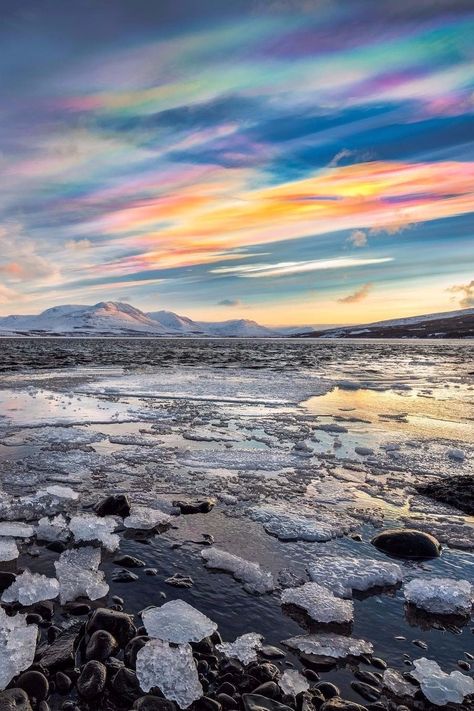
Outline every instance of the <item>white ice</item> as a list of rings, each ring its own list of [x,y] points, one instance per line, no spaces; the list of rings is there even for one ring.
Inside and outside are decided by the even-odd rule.
[[[56,598],[59,593],[59,582],[54,578],[50,578],[41,574],[32,573],[26,569],[22,574],[17,576],[15,581],[4,591],[1,598],[4,603],[18,602],[22,605],[27,606],[45,600],[51,600]]]
[[[236,579],[244,583],[244,589],[251,593],[263,594],[274,590],[274,582],[273,575],[268,571],[262,569],[258,563],[252,562],[235,555],[229,553],[218,548],[213,547],[201,550],[201,555],[204,560],[207,567],[231,573]]]
[[[300,672],[295,669],[288,669],[290,670],[285,670],[278,683],[284,694],[296,695],[309,689],[309,684],[307,680]]]
[[[351,557],[321,556],[316,559],[307,567],[311,580],[331,589],[336,596],[350,598],[353,590],[364,591],[374,587],[380,587],[394,585],[402,581],[403,576],[401,567],[395,563],[374,559]]]
[[[79,494],[75,491],[72,488],[58,485],[46,486],[45,490],[48,494],[54,497],[61,499],[70,499],[74,501],[79,500]]]
[[[267,533],[277,536],[281,540],[301,540],[315,542],[324,542],[343,535],[357,528],[359,524],[356,520],[341,512],[334,513],[322,508],[317,509],[319,514],[311,516],[289,511],[282,505],[277,504],[251,508],[248,512],[251,518],[262,523]]]
[[[332,591],[314,582],[310,582],[296,588],[289,588],[283,591],[281,597],[282,604],[292,604],[306,611],[311,618],[316,621],[322,623],[342,623],[352,621],[353,617],[353,606],[352,602],[335,597]]]
[[[1,562],[14,560],[18,558],[19,552],[17,545],[14,539],[8,538],[0,538],[0,560]]]
[[[8,521],[2,521],[0,524],[0,537],[7,536],[5,537],[22,538],[29,538],[34,535],[34,528],[31,526],[20,522]]]
[[[236,638],[234,642],[217,644],[215,647],[227,657],[237,659],[245,665],[257,660],[257,651],[262,647],[262,635],[253,632],[244,634]]]
[[[461,704],[466,696],[474,694],[474,680],[466,675],[458,671],[454,671],[449,674],[445,673],[435,661],[425,658],[421,658],[413,661],[415,668],[411,673],[413,677],[420,683],[421,689],[426,698],[432,703],[439,706],[444,706],[449,703],[454,703]]]
[[[167,514],[160,510],[146,507],[133,505],[129,516],[124,519],[124,523],[125,527],[134,529],[147,530],[152,529],[159,525],[165,525],[171,522],[171,517]]]
[[[395,669],[387,668],[383,674],[383,684],[388,689],[396,696],[401,698],[407,696],[414,696],[417,690],[417,687],[410,683]]]
[[[98,570],[101,560],[101,552],[99,548],[85,547],[64,551],[54,565],[60,586],[60,598],[61,604],[74,600],[80,596],[85,596],[92,600],[99,599],[108,593],[109,587],[105,580],[104,573]]]
[[[404,586],[404,593],[407,601],[428,612],[440,614],[469,614],[474,600],[474,587],[466,580],[458,580],[441,577],[439,578],[415,578]]]
[[[149,636],[173,643],[199,642],[204,638],[210,636],[217,628],[217,624],[211,620],[198,610],[184,601],[178,599],[167,602],[160,607],[151,607],[142,612],[143,622]]]
[[[119,536],[113,533],[117,525],[116,520],[111,516],[100,517],[89,513],[76,515],[72,517],[69,523],[69,527],[74,536],[77,541],[100,541],[108,551],[115,551],[119,546],[120,540]]]
[[[37,540],[45,541],[65,541],[68,539],[69,533],[68,523],[62,514],[59,514],[52,518],[43,517],[39,520],[36,529]]]
[[[0,690],[5,689],[12,679],[32,664],[35,656],[38,627],[34,624],[26,625],[26,616],[19,614],[9,617],[0,606]]]
[[[371,654],[373,651],[373,646],[370,642],[360,639],[334,634],[319,633],[297,636],[283,641],[286,646],[304,653],[313,654],[319,656],[326,656],[336,658],[344,658],[348,656],[359,656],[363,654]]]

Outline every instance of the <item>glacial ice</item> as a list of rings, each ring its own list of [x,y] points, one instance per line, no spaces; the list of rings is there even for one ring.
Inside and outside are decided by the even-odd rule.
[[[470,613],[474,599],[474,587],[466,580],[458,580],[443,577],[437,578],[416,578],[407,583],[404,587],[404,594],[407,601],[428,612],[440,614],[466,614]]]
[[[224,642],[216,645],[216,648],[227,657],[237,659],[246,665],[257,660],[257,651],[262,647],[262,637],[260,634],[251,632],[242,635],[238,637],[231,643]]]
[[[79,494],[75,491],[72,488],[58,485],[46,486],[45,490],[50,496],[55,497],[61,499],[69,499],[77,501],[79,498]]]
[[[249,508],[248,514],[254,520],[262,523],[267,533],[277,536],[281,540],[295,541],[300,540],[315,542],[324,542],[343,535],[358,528],[359,524],[355,519],[341,512],[334,513],[319,507],[316,518],[314,513],[310,516],[290,512],[280,504]]]
[[[383,684],[388,689],[396,696],[400,698],[407,696],[414,696],[417,690],[417,687],[410,683],[395,669],[387,668],[383,674]]]
[[[0,690],[5,689],[12,679],[32,664],[35,656],[38,627],[34,624],[26,625],[26,616],[20,614],[10,617],[0,606]]]
[[[374,587],[380,587],[394,585],[402,581],[402,569],[395,563],[374,559],[351,557],[320,556],[307,567],[311,580],[327,587],[338,597],[351,598],[353,590],[364,591]]]
[[[165,525],[171,522],[171,517],[167,514],[160,510],[142,506],[133,505],[129,516],[124,519],[124,527],[142,530],[142,529],[147,530],[152,529],[159,525]]]
[[[373,646],[370,642],[360,639],[334,634],[316,633],[314,634],[302,635],[291,638],[284,641],[284,645],[301,652],[321,656],[326,656],[336,658],[344,658],[348,656],[359,656],[363,654],[371,654],[373,651]]]
[[[250,593],[264,594],[270,592],[274,589],[274,582],[273,575],[268,571],[262,569],[258,563],[252,562],[235,555],[229,553],[218,548],[213,547],[201,550],[201,555],[204,560],[207,567],[231,573],[236,579],[244,583],[243,588]]]
[[[288,669],[290,670],[285,670],[278,682],[279,685],[284,694],[290,694],[295,696],[301,692],[309,690],[309,684],[307,680],[300,672],[295,669]]]
[[[18,558],[19,552],[17,545],[14,539],[10,538],[0,538],[0,560],[1,562],[14,560]]]
[[[289,588],[283,591],[281,597],[282,604],[292,604],[306,611],[311,618],[316,621],[322,623],[342,623],[352,621],[353,617],[353,605],[351,601],[343,600],[335,596],[331,590],[314,582],[310,582],[296,588]]]
[[[74,536],[77,541],[100,541],[108,551],[115,551],[119,546],[120,540],[119,536],[113,533],[117,525],[116,520],[111,516],[100,517],[89,513],[84,513],[72,517],[69,523],[69,527]]]
[[[445,673],[436,662],[423,657],[414,661],[415,670],[411,672],[412,676],[420,683],[421,689],[426,698],[432,703],[439,706],[444,706],[450,702],[460,704],[463,702],[465,696],[474,694],[474,680],[468,676],[458,671],[454,671],[449,674]]]
[[[2,521],[0,524],[0,537],[25,538],[31,538],[34,534],[34,528],[31,526],[20,522],[8,521]]]
[[[85,596],[92,600],[99,599],[107,594],[109,587],[105,580],[104,573],[98,570],[101,560],[101,552],[99,548],[88,547],[67,550],[62,553],[58,560],[54,563],[60,586],[60,598],[61,604],[74,600],[80,596]]]
[[[210,636],[217,628],[217,624],[211,620],[198,610],[183,600],[178,599],[167,602],[160,607],[152,607],[143,611],[142,616],[143,622],[149,636],[173,643],[199,642],[205,637]]]
[[[146,693],[154,687],[158,687],[166,699],[176,702],[180,708],[185,709],[194,701],[200,698],[204,693],[198,677],[197,669],[193,658],[192,649],[189,643],[171,647],[168,642],[157,639],[149,640],[139,651],[136,660],[136,672],[141,689]]]
[[[22,574],[17,576],[15,581],[4,591],[1,598],[4,603],[18,602],[22,605],[27,606],[45,600],[51,600],[57,597],[59,593],[59,582],[54,578],[50,578],[41,574],[32,573],[26,569]]]
[[[66,520],[62,514],[59,514],[52,518],[43,517],[39,520],[36,529],[36,535],[38,540],[51,542],[54,541],[66,541],[69,536],[69,528]]]

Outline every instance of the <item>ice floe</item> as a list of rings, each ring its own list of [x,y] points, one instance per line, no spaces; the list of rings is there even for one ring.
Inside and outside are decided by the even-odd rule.
[[[295,696],[300,693],[309,689],[309,685],[308,681],[300,672],[295,669],[288,669],[290,670],[285,670],[278,682],[279,685],[284,694],[290,694]]]
[[[15,540],[11,538],[0,538],[0,561],[2,562],[9,561],[17,559],[19,555],[19,551]]]
[[[34,534],[34,528],[26,524],[20,522],[8,521],[2,521],[0,524],[0,537],[23,538],[31,538]]]
[[[22,605],[27,606],[43,600],[51,600],[57,597],[59,593],[59,582],[54,578],[50,578],[41,574],[32,573],[26,569],[22,574],[17,576],[15,581],[4,591],[1,598],[4,603],[18,602]]]
[[[353,590],[358,591],[366,591],[375,587],[393,586],[402,581],[403,576],[401,567],[395,563],[381,560],[348,556],[319,556],[308,567],[308,572],[312,581],[331,589],[336,596],[350,598]]]
[[[306,515],[289,511],[284,505],[276,504],[250,508],[248,514],[253,520],[261,522],[268,533],[276,536],[281,540],[299,540],[317,542],[324,542],[344,535],[358,528],[359,522],[342,512],[334,513],[321,507],[317,510],[317,516],[315,513]]]
[[[167,525],[171,522],[171,518],[169,514],[165,513],[159,509],[154,509],[144,506],[133,505],[129,516],[124,519],[124,525],[128,528],[143,530],[149,530],[161,525]]]
[[[216,624],[197,609],[182,600],[171,600],[159,607],[146,608],[142,613],[143,623],[149,636],[173,643],[199,642],[205,637],[209,636],[218,628]]]
[[[204,560],[207,567],[231,573],[235,578],[243,583],[244,589],[251,593],[263,594],[270,592],[274,589],[274,581],[273,576],[269,571],[265,571],[258,563],[252,562],[214,547],[201,550],[201,555]]]
[[[353,605],[351,601],[343,600],[335,596],[331,590],[314,582],[310,582],[296,588],[289,588],[283,591],[281,597],[282,604],[296,605],[297,607],[302,609],[314,620],[321,623],[343,623],[352,621],[353,617]]]
[[[458,614],[465,615],[470,613],[474,599],[474,586],[466,580],[459,580],[443,577],[431,578],[416,578],[405,584],[404,589],[404,594],[407,601],[428,612],[438,614]]]
[[[18,614],[14,616],[8,616],[0,606],[0,690],[5,689],[12,679],[32,664],[35,656],[38,628],[36,624],[27,624],[25,615]]]
[[[443,672],[437,662],[423,657],[414,661],[415,670],[411,672],[412,676],[420,683],[421,689],[426,698],[432,703],[439,706],[444,706],[449,703],[454,703],[461,704],[466,696],[474,694],[474,680],[468,676],[458,671],[454,671],[449,674]]]
[[[70,534],[68,524],[65,518],[62,514],[59,514],[52,518],[42,517],[38,522],[36,529],[36,535],[38,540],[51,542],[54,541],[66,541]]]
[[[99,541],[110,551],[115,551],[119,546],[120,540],[119,536],[113,533],[117,525],[115,518],[111,516],[100,517],[89,513],[84,513],[72,517],[69,523],[69,527],[74,536],[77,541]]]
[[[225,642],[216,645],[216,648],[227,657],[237,659],[246,665],[257,660],[257,652],[262,646],[262,635],[253,632],[244,634],[238,637],[232,642]]]
[[[371,654],[373,651],[373,646],[370,642],[360,639],[334,634],[318,633],[316,634],[301,635],[286,640],[283,642],[286,646],[304,653],[320,656],[326,656],[336,658],[344,658],[348,656],[359,656],[363,654]]]
[[[103,572],[98,570],[101,560],[101,549],[88,546],[64,551],[54,564],[60,587],[60,600],[62,604],[66,602],[75,600],[78,596],[85,596],[92,600],[98,599],[106,595],[109,589]]]

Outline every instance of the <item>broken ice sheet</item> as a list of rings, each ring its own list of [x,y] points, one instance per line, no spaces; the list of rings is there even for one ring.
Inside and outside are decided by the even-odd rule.
[[[0,690],[5,689],[12,679],[22,671],[31,666],[35,657],[38,628],[36,624],[26,625],[26,616],[19,614],[9,617],[0,606]]]
[[[0,524],[0,537],[7,536],[5,537],[20,538],[31,538],[34,534],[34,528],[31,526],[20,522],[8,521],[2,521]]]
[[[309,689],[309,684],[307,680],[300,672],[295,669],[289,669],[284,672],[278,682],[279,685],[284,694],[290,694],[295,696],[300,693]]]
[[[86,513],[77,515],[72,517],[69,523],[69,527],[74,536],[77,541],[99,541],[110,551],[114,551],[119,547],[120,539],[118,535],[112,533],[115,529],[117,525],[116,520],[111,516],[100,517],[93,514]]]
[[[308,572],[312,581],[331,589],[336,596],[348,598],[352,597],[352,590],[365,591],[375,587],[393,586],[402,581],[403,576],[401,568],[398,564],[382,560],[364,558],[333,556],[320,556],[308,566]]]
[[[417,690],[416,686],[408,682],[399,672],[394,669],[388,668],[383,672],[383,684],[388,689],[396,696],[401,698],[407,696],[414,696]]]
[[[0,538],[0,561],[4,562],[18,559],[19,551],[16,543],[14,539],[8,538]]]
[[[283,591],[281,597],[282,604],[292,604],[302,609],[314,620],[321,623],[343,623],[352,621],[353,617],[353,606],[352,602],[335,597],[331,590],[313,582],[310,582],[296,588],[289,588]]]
[[[250,508],[248,514],[254,520],[262,523],[267,533],[276,536],[281,540],[290,541],[301,540],[315,542],[324,542],[344,535],[358,528],[360,523],[343,512],[334,513],[322,507],[312,511],[312,515],[305,515],[291,511],[284,505],[276,504]],[[302,511],[299,505],[298,512]]]
[[[435,578],[416,578],[407,583],[404,588],[404,594],[407,601],[428,612],[436,614],[454,614],[465,615],[470,613],[474,599],[474,587],[466,580],[458,580],[443,577]]]
[[[262,646],[262,635],[253,632],[251,633],[247,633],[236,638],[234,642],[217,644],[216,648],[226,656],[229,658],[237,659],[246,665],[257,660],[257,652]]]
[[[51,496],[61,499],[65,499],[78,500],[80,495],[72,489],[73,488],[57,485],[52,485],[47,487],[46,487],[45,491]]]
[[[36,530],[36,535],[38,540],[51,542],[56,541],[61,541],[63,542],[67,540],[69,536],[69,528],[66,520],[62,514],[59,514],[53,518],[43,517],[38,521],[38,524]]]
[[[244,589],[252,593],[261,594],[271,592],[274,588],[274,582],[273,575],[268,571],[263,570],[258,563],[249,561],[215,547],[201,550],[201,555],[204,560],[207,567],[231,573],[238,580],[244,583]]]
[[[4,591],[1,598],[4,603],[18,602],[22,605],[27,606],[45,600],[51,600],[57,597],[59,593],[59,582],[54,578],[50,578],[41,574],[32,573],[26,569],[22,574],[17,576],[15,581]]]
[[[474,680],[468,676],[458,671],[454,671],[449,674],[445,673],[435,661],[425,658],[421,658],[413,661],[415,668],[411,673],[414,678],[420,683],[421,689],[426,698],[432,703],[439,706],[444,706],[449,703],[454,703],[461,704],[466,696],[474,694]]]
[[[80,596],[85,596],[92,600],[99,599],[108,593],[109,587],[105,580],[103,571],[97,571],[101,561],[101,553],[100,548],[84,547],[64,551],[56,562],[54,563],[60,586],[60,598],[61,604],[74,600]]]
[[[166,699],[176,702],[180,708],[185,709],[194,701],[200,698],[203,694],[203,690],[199,681],[197,669],[193,658],[192,649],[189,643],[171,647],[168,642],[157,639],[153,639],[147,642],[138,652],[136,662],[136,672],[140,687],[144,692],[148,692],[154,687],[158,687]]]
[[[129,516],[124,519],[124,527],[142,530],[149,530],[154,528],[159,525],[168,525],[171,521],[171,517],[167,514],[160,510],[142,506],[133,505]]]
[[[194,607],[182,600],[178,599],[166,603],[159,607],[148,608],[142,612],[143,622],[149,636],[174,643],[198,642],[212,634],[217,628],[217,624],[211,620]]]
[[[318,633],[298,636],[288,639],[283,642],[286,646],[304,653],[335,658],[344,658],[348,656],[359,656],[363,654],[371,654],[373,651],[373,646],[370,642],[360,639],[334,634]]]

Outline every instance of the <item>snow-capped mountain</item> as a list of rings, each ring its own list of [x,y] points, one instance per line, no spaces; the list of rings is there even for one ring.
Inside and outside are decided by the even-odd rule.
[[[86,336],[90,335],[101,336],[187,336],[254,337],[276,336],[278,334],[252,321],[238,320],[213,323],[201,323],[168,311],[160,311],[147,314],[129,304],[118,302],[101,302],[92,306],[82,305],[64,305],[51,308],[37,315],[13,315],[0,318],[0,335],[63,335]]]

